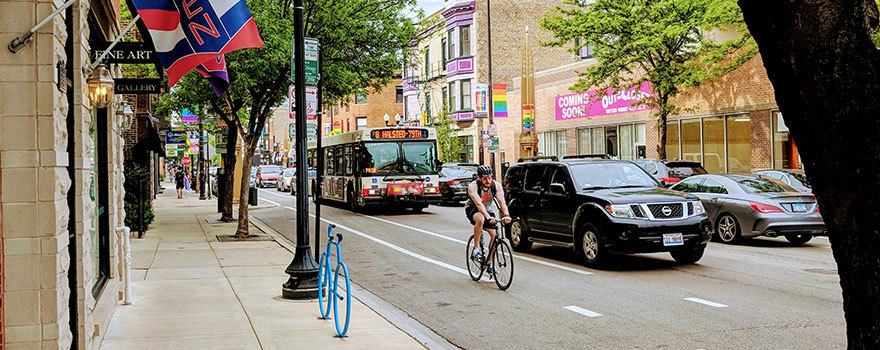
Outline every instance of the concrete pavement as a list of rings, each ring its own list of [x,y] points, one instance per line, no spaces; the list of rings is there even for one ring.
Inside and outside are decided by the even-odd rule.
[[[281,286],[288,276],[283,271],[292,259],[292,253],[278,242],[219,242],[215,236],[234,233],[235,223],[212,223],[218,216],[215,201],[200,201],[196,193],[187,193],[184,199],[177,199],[174,190],[168,190],[154,202],[156,219],[143,239],[132,239],[132,272],[133,305],[120,305],[115,311],[101,349],[289,349],[307,346],[324,349],[423,349],[423,345],[353,297],[349,337],[344,339],[334,338],[335,330],[333,321],[318,320],[318,301],[289,301],[280,298]],[[257,227],[251,227],[251,233],[262,233]]]

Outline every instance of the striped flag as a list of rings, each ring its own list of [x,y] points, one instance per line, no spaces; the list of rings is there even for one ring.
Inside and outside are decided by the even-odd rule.
[[[493,104],[494,102],[493,116],[497,118],[502,117],[508,117],[507,100],[506,92],[507,88],[507,84],[493,84]]]
[[[205,77],[212,86],[217,96],[221,95],[228,89],[229,85],[228,74],[226,70],[226,64],[224,55],[220,55],[213,59],[209,60],[198,66],[196,68],[203,77]]]
[[[263,45],[254,20],[244,0],[132,0],[153,40],[156,52],[169,77],[169,85],[173,86],[181,77],[197,66],[205,64],[205,71],[211,76],[225,76],[225,62],[220,56],[228,52],[246,48],[259,47]],[[222,74],[215,75],[210,72],[219,72],[215,67],[223,60]],[[227,81],[228,86],[228,78],[219,78]]]

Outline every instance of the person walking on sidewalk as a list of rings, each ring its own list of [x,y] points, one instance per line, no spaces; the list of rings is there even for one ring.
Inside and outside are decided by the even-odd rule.
[[[177,194],[178,194],[178,199],[181,199],[183,194],[184,185],[185,179],[183,171],[182,172],[179,168],[175,173],[175,178]]]

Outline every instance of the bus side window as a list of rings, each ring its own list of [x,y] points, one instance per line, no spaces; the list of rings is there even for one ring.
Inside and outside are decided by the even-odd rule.
[[[333,154],[333,148],[327,148],[325,149],[325,153],[326,169],[325,171],[327,175],[335,175],[334,169],[335,161]]]
[[[354,159],[352,155],[352,147],[350,146],[345,146],[344,152],[345,166],[345,175],[349,176],[354,174],[353,173]]]
[[[345,170],[344,166],[344,162],[343,147],[341,146],[336,146],[334,150],[336,162],[336,169],[337,175],[343,175]]]

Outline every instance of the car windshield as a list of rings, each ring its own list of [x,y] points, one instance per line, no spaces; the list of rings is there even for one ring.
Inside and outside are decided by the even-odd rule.
[[[803,186],[807,187],[811,187],[810,183],[805,174],[795,173],[789,173],[790,175],[800,182]]]
[[[288,169],[283,172],[283,176],[290,177],[294,176],[295,174],[295,169]]]
[[[745,191],[752,193],[783,192],[797,192],[796,190],[780,181],[773,179],[761,177],[757,177],[753,178],[748,178],[740,179],[737,181]]]
[[[436,171],[436,147],[434,142],[374,142],[376,143],[365,143],[366,148],[363,157],[363,168],[366,173],[395,173],[399,172],[408,173],[430,173]]]
[[[466,177],[470,178],[471,176],[477,172],[468,169],[454,168],[445,168],[441,170],[440,174],[442,177],[453,178],[462,178]]]
[[[706,169],[699,165],[682,165],[666,164],[669,168],[669,175],[673,177],[687,177],[695,175],[706,174],[708,173]]]
[[[264,167],[260,169],[262,173],[274,174],[282,172],[280,167]]]
[[[649,175],[643,170],[634,164],[626,162],[603,162],[595,163],[577,164],[570,166],[572,176],[582,189],[624,188],[629,187],[660,187],[654,178]]]

